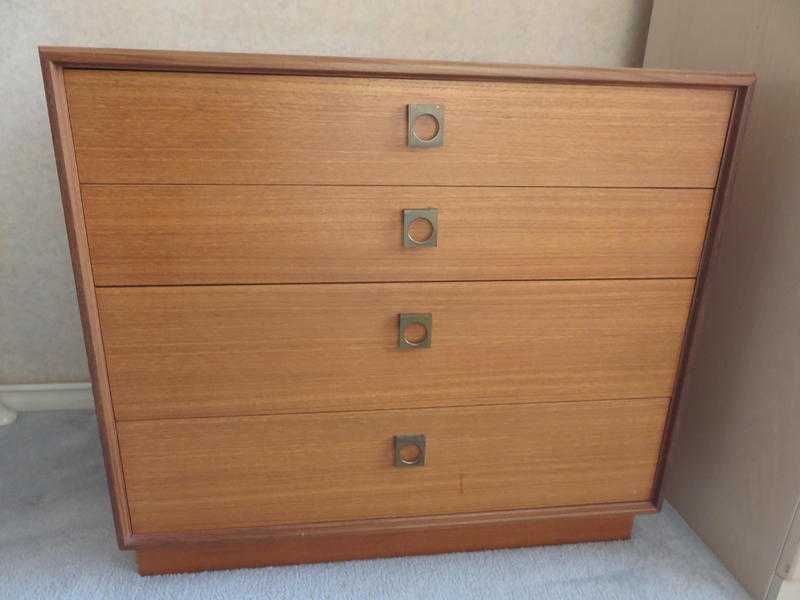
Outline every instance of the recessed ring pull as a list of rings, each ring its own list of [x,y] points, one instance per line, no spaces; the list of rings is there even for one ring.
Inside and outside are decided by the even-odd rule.
[[[414,148],[429,148],[442,146],[444,141],[444,106],[436,104],[408,104],[407,140],[408,146]]]
[[[400,313],[399,319],[398,348],[427,348],[431,346],[432,328],[432,313]]]
[[[394,466],[403,468],[406,467],[420,467],[425,465],[426,443],[425,435],[418,434],[414,435],[394,436]]]
[[[437,247],[438,219],[438,210],[435,208],[428,208],[424,209],[403,209],[403,243],[406,248]]]

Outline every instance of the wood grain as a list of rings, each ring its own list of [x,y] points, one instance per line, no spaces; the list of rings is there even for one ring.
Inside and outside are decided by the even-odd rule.
[[[83,185],[82,194],[96,285],[188,284],[578,278],[695,277],[713,193],[708,190],[514,188],[318,187],[294,186],[129,186]],[[438,208],[438,248],[404,248],[402,242],[402,209],[426,207]]]
[[[475,523],[485,523],[487,527],[486,542],[491,540],[489,529],[499,531],[506,526],[509,512],[514,514],[555,510],[551,509],[534,509],[500,512],[441,515],[437,517],[409,517],[404,519],[363,519],[321,524],[279,525],[264,528],[254,527],[236,530],[224,529],[208,530],[200,529],[175,533],[143,534],[131,534],[122,470],[119,461],[119,449],[116,442],[116,432],[103,357],[103,339],[100,335],[91,269],[82,212],[81,191],[78,187],[78,174],[62,73],[64,68],[145,70],[150,71],[201,71],[219,73],[251,73],[255,74],[324,76],[328,82],[334,83],[345,77],[358,78],[360,89],[369,88],[372,82],[386,82],[391,86],[402,86],[405,79],[425,84],[431,90],[477,84],[480,89],[494,89],[494,82],[503,82],[503,86],[516,87],[511,84],[546,82],[548,91],[551,87],[568,88],[579,82],[587,84],[574,86],[580,93],[578,98],[583,98],[592,89],[600,90],[610,100],[607,104],[592,108],[590,112],[607,109],[611,112],[602,113],[618,128],[617,134],[623,138],[634,130],[635,121],[624,124],[613,111],[615,106],[616,89],[633,90],[639,95],[648,90],[660,93],[659,88],[666,86],[678,92],[681,97],[695,97],[694,92],[705,92],[709,95],[699,94],[703,98],[719,97],[726,93],[730,99],[736,93],[736,102],[731,113],[731,127],[722,160],[722,167],[702,262],[701,281],[712,262],[709,247],[716,237],[719,212],[732,180],[732,158],[736,144],[736,140],[740,138],[748,103],[752,95],[753,76],[748,74],[701,73],[628,69],[590,69],[528,66],[524,65],[483,65],[463,63],[447,63],[432,61],[403,61],[229,54],[60,48],[41,48],[40,52],[62,193],[79,298],[92,375],[111,494],[120,545],[126,547],[168,542],[173,544],[215,540],[240,540],[243,536],[251,540],[259,540],[257,545],[245,548],[233,544],[223,551],[229,560],[234,552],[241,552],[248,557],[261,559],[265,557],[263,531],[268,530],[268,540],[273,542],[276,531],[296,531],[301,537],[317,531],[323,526],[325,531],[334,526],[339,533],[328,538],[325,546],[297,541],[294,546],[288,545],[276,550],[290,554],[294,551],[302,560],[302,553],[324,560],[337,557],[341,551],[341,544],[348,543],[345,533],[364,533],[367,524],[369,532],[375,533],[375,527],[383,527],[382,523],[393,523],[388,531],[394,536],[411,529],[425,529],[424,535],[415,536],[413,541],[406,540],[398,543],[406,550],[421,547],[429,543],[434,546],[439,542],[444,544],[450,535],[432,528],[436,519],[445,519],[449,525],[455,523],[462,517],[478,517],[478,521],[470,520],[472,527],[462,536],[479,535]],[[680,129],[694,127],[695,120],[708,116],[709,103],[692,100],[685,113],[674,113],[668,127]],[[212,145],[205,149],[207,161],[197,165],[179,166],[178,171],[193,173],[206,169],[210,161],[225,158],[223,151],[219,157],[213,154],[217,149]],[[211,553],[205,552],[206,546],[191,546],[186,548],[183,557],[192,557],[188,564],[196,564],[195,559],[211,561]],[[186,111],[180,116],[193,126],[202,125],[202,114],[190,104],[185,104]],[[180,103],[168,102],[160,107],[159,118],[166,117],[176,123],[171,107],[181,111]],[[653,166],[654,155],[651,149],[636,148],[642,157],[635,167],[641,163]],[[140,326],[139,337],[155,330],[155,324],[146,322],[140,315],[135,317]],[[563,507],[557,510],[563,515],[585,515],[585,507]],[[691,310],[693,316],[698,312],[703,284],[699,281]],[[184,134],[179,129],[166,131],[167,136],[158,143],[163,144],[172,137],[180,140]],[[651,494],[660,495],[661,467],[658,468]],[[539,311],[557,317],[554,310],[534,302],[530,306]],[[276,136],[282,135],[293,128],[280,123],[275,125]],[[206,375],[206,383],[211,382],[212,396],[222,382]],[[663,335],[663,324],[652,329],[653,339],[661,339]],[[675,401],[681,396],[682,386],[680,377],[675,388]],[[133,304],[146,313],[152,308],[145,302]],[[150,95],[148,110],[160,103],[157,97]],[[200,338],[199,347],[206,351],[210,338]],[[388,547],[375,542],[374,556]],[[185,157],[190,155],[194,148],[183,145],[181,149]],[[546,174],[552,173],[552,168],[536,165],[537,169]],[[646,328],[647,323],[634,312],[634,320]],[[220,315],[204,309],[211,322]],[[259,352],[261,347],[251,339],[248,344]],[[251,399],[243,403],[258,407],[260,403]],[[687,343],[693,337],[691,324],[687,334]],[[449,105],[447,124],[451,124],[452,109]],[[247,319],[243,314],[240,329],[245,329]],[[683,373],[687,355],[684,350],[681,368]],[[247,409],[233,401],[235,411]],[[170,553],[161,553],[159,560],[169,559]],[[490,118],[488,126],[497,129],[496,122]],[[344,152],[349,148],[340,144],[335,149]],[[132,72],[127,75],[136,78],[145,74]],[[165,332],[161,339],[169,341],[171,334]],[[133,94],[129,88],[121,93],[129,97]],[[483,165],[478,165],[473,172],[482,173]],[[688,173],[694,178],[699,171],[690,169]],[[234,347],[228,343],[223,349],[230,352]],[[521,119],[530,118],[528,113],[520,112]],[[156,122],[162,134],[164,121]],[[171,319],[180,311],[174,305]],[[229,81],[229,75],[220,75],[220,80]],[[663,453],[668,449],[668,436],[666,436]],[[518,172],[521,168],[512,164],[512,172]],[[257,105],[254,110],[258,115],[263,108]],[[592,372],[584,364],[579,370]],[[656,150],[664,152],[665,146],[656,146]],[[561,328],[569,335],[571,326]],[[372,299],[367,297],[359,310]],[[252,386],[257,386],[259,381],[251,379]],[[227,125],[234,128],[238,125],[229,121]],[[671,404],[673,417],[676,402]],[[699,110],[693,118],[689,112]],[[400,150],[397,146],[392,146],[392,152]],[[546,341],[537,342],[542,349]],[[539,349],[540,356],[545,356],[544,350]],[[412,170],[419,176],[419,167]],[[351,542],[357,545],[361,543],[350,538]],[[607,177],[607,172],[601,169],[600,173]],[[526,92],[535,86],[525,86]],[[102,154],[106,150],[102,148],[96,151]],[[663,466],[663,454],[658,464]],[[360,148],[356,147],[351,154],[358,152]],[[498,343],[492,353],[497,354]],[[154,170],[158,171],[157,165],[151,165]],[[226,123],[224,116],[218,121]],[[197,335],[190,327],[187,331]],[[668,428],[674,427],[670,419]],[[514,337],[506,336],[503,342]],[[409,102],[419,102],[418,97]],[[246,164],[241,170],[251,168]],[[167,386],[176,384],[169,380]],[[228,376],[235,372],[230,368]],[[147,385],[154,386],[153,379]],[[643,505],[651,506],[650,500]],[[623,155],[622,161],[630,159]],[[302,172],[304,165],[296,170]],[[160,76],[166,73],[151,73]],[[328,354],[335,357],[335,351]],[[251,365],[251,372],[257,367]],[[72,77],[71,71],[65,75]],[[560,156],[555,156],[557,164]],[[628,305],[624,301],[622,309]],[[351,331],[359,331],[358,326]],[[168,370],[163,369],[160,376]],[[298,78],[289,78],[296,82]],[[186,358],[185,354],[177,358]],[[635,380],[635,373],[630,376]],[[339,142],[341,138],[330,143]],[[435,331],[441,333],[438,327]]]
[[[40,57],[68,67],[193,72],[317,75],[358,77],[380,77],[449,80],[513,81],[518,82],[547,81],[660,85],[732,87],[750,85],[755,78],[752,73],[626,68],[598,68],[534,65],[503,63],[483,63],[428,60],[410,60],[267,54],[72,47],[57,47],[39,46]]]
[[[105,376],[105,366],[87,247],[81,200],[62,71],[66,67],[85,69],[108,69],[309,75],[325,76],[334,82],[341,77],[357,78],[368,84],[378,78],[396,85],[403,79],[433,79],[425,84],[435,88],[438,82],[458,81],[459,86],[471,81],[487,85],[491,82],[519,83],[548,82],[552,85],[583,82],[578,88],[615,89],[610,84],[637,84],[633,89],[640,91],[665,86],[688,93],[690,87],[697,91],[736,93],[737,103],[732,114],[732,129],[724,154],[707,247],[715,238],[717,216],[732,177],[731,160],[752,90],[753,76],[745,74],[698,73],[631,69],[594,69],[539,67],[520,65],[484,65],[427,61],[404,61],[149,51],[53,48],[41,48],[40,52],[74,267],[93,380],[119,542],[123,546],[182,541],[258,539],[258,544],[249,548],[233,545],[225,549],[226,560],[232,560],[231,551],[264,559],[263,528],[196,530],[174,533],[135,535],[131,533],[110,397]],[[274,541],[275,531],[296,529],[308,541],[276,549],[286,553],[296,552],[300,560],[304,548],[324,560],[335,557],[336,544],[361,544],[343,536],[345,532],[364,532],[365,523],[373,528],[384,522],[392,521],[391,533],[399,535],[405,527],[425,532],[413,539],[400,542],[405,550],[446,542],[449,534],[433,529],[432,520],[439,518],[453,524],[461,517],[487,515],[471,522],[473,533],[478,522],[487,524],[486,530],[479,534],[486,542],[496,539],[490,532],[502,530],[507,522],[507,511],[430,517],[411,517],[405,526],[397,519],[365,519],[323,524],[326,528],[335,525],[342,535],[327,538],[326,553],[308,539],[307,533],[318,530],[320,525],[271,526],[267,540]],[[201,547],[182,547],[187,552],[211,561],[212,553],[201,551]],[[584,507],[565,507],[557,510],[570,515],[585,514]],[[193,124],[202,119],[202,114],[190,111],[181,116]],[[700,282],[691,311],[697,313],[702,286]],[[693,123],[676,114],[672,127]],[[703,274],[709,268],[709,252],[706,246],[703,261]],[[377,555],[387,547],[376,543],[372,553]],[[654,491],[660,496],[658,471]],[[681,394],[680,380],[676,387],[677,400]],[[139,322],[144,330],[155,325]],[[550,511],[554,509],[531,509],[535,511]]]
[[[260,416],[231,418],[179,419],[118,423],[134,532],[139,533],[365,519],[649,500],[668,400],[660,399],[531,404],[526,405]],[[424,467],[398,468],[393,466],[393,435],[424,434],[428,442]]]
[[[356,284],[119,288],[97,289],[116,415],[121,420],[458,405],[614,398],[667,397],[671,391],[693,284],[690,280]],[[398,313],[433,313],[432,348],[398,349]]]
[[[41,65],[66,228],[88,363],[104,460],[106,475],[118,545],[122,548],[130,544],[131,528],[113,410],[106,369],[105,354],[98,312],[87,238],[83,216],[83,209],[64,85],[62,66],[43,58]]]
[[[333,536],[301,537],[172,545],[137,549],[139,574],[148,575],[308,563],[468,551],[596,541],[622,540],[630,538],[633,521],[632,515],[618,516],[593,515],[533,519],[525,521],[440,527],[425,530],[413,529],[372,533],[345,533]]]
[[[84,70],[69,70],[65,76],[81,183],[347,184],[402,185],[489,185],[714,188],[733,96],[731,89],[445,81]],[[410,103],[439,103],[445,105],[445,145],[435,149],[412,149],[406,146],[406,106]]]

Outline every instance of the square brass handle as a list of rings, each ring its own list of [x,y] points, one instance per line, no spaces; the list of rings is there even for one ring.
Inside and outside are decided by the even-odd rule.
[[[420,467],[425,465],[426,453],[426,439],[424,434],[416,434],[414,435],[406,435],[394,436],[394,466],[403,468],[412,467]]]
[[[416,148],[429,148],[442,146],[444,142],[444,106],[436,104],[409,104],[407,108],[408,119],[407,126],[407,142],[409,147]]]
[[[437,247],[438,225],[438,209],[434,208],[427,208],[423,209],[403,209],[403,243],[406,248]]]
[[[431,347],[432,330],[432,313],[400,313],[399,318],[398,347],[407,349],[416,348],[427,348]]]

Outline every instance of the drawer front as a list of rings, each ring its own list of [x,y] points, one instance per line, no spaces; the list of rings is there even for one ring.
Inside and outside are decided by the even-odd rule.
[[[649,500],[668,400],[651,399],[505,406],[403,410],[203,419],[183,419],[119,423],[118,430],[134,533],[161,532],[424,515]],[[425,466],[394,467],[394,437],[407,434],[425,435]]]
[[[682,280],[356,284],[121,288],[98,288],[97,297],[115,416],[120,420],[487,404],[590,399],[670,397],[694,281]],[[399,313],[431,313],[432,320],[430,347],[398,348]]]
[[[67,70],[64,75],[80,181],[84,183],[157,183],[446,185],[652,187],[713,188],[716,181],[734,90],[680,87],[407,80],[358,78],[81,70]],[[408,144],[407,117],[408,104],[444,105],[443,146],[431,148],[411,148]]]
[[[279,186],[125,186],[85,185],[82,193],[95,285],[117,285],[459,280],[480,279],[552,279],[667,277],[695,277],[713,192],[706,190],[518,188]],[[403,209],[437,208],[436,247],[405,247]]]

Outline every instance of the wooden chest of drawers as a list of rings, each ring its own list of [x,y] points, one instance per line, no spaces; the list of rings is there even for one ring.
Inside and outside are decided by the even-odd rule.
[[[46,48],[40,52],[119,544],[137,550],[141,573],[163,572],[626,538],[636,514],[657,510],[664,464],[706,269],[753,81],[752,76],[243,55]]]

